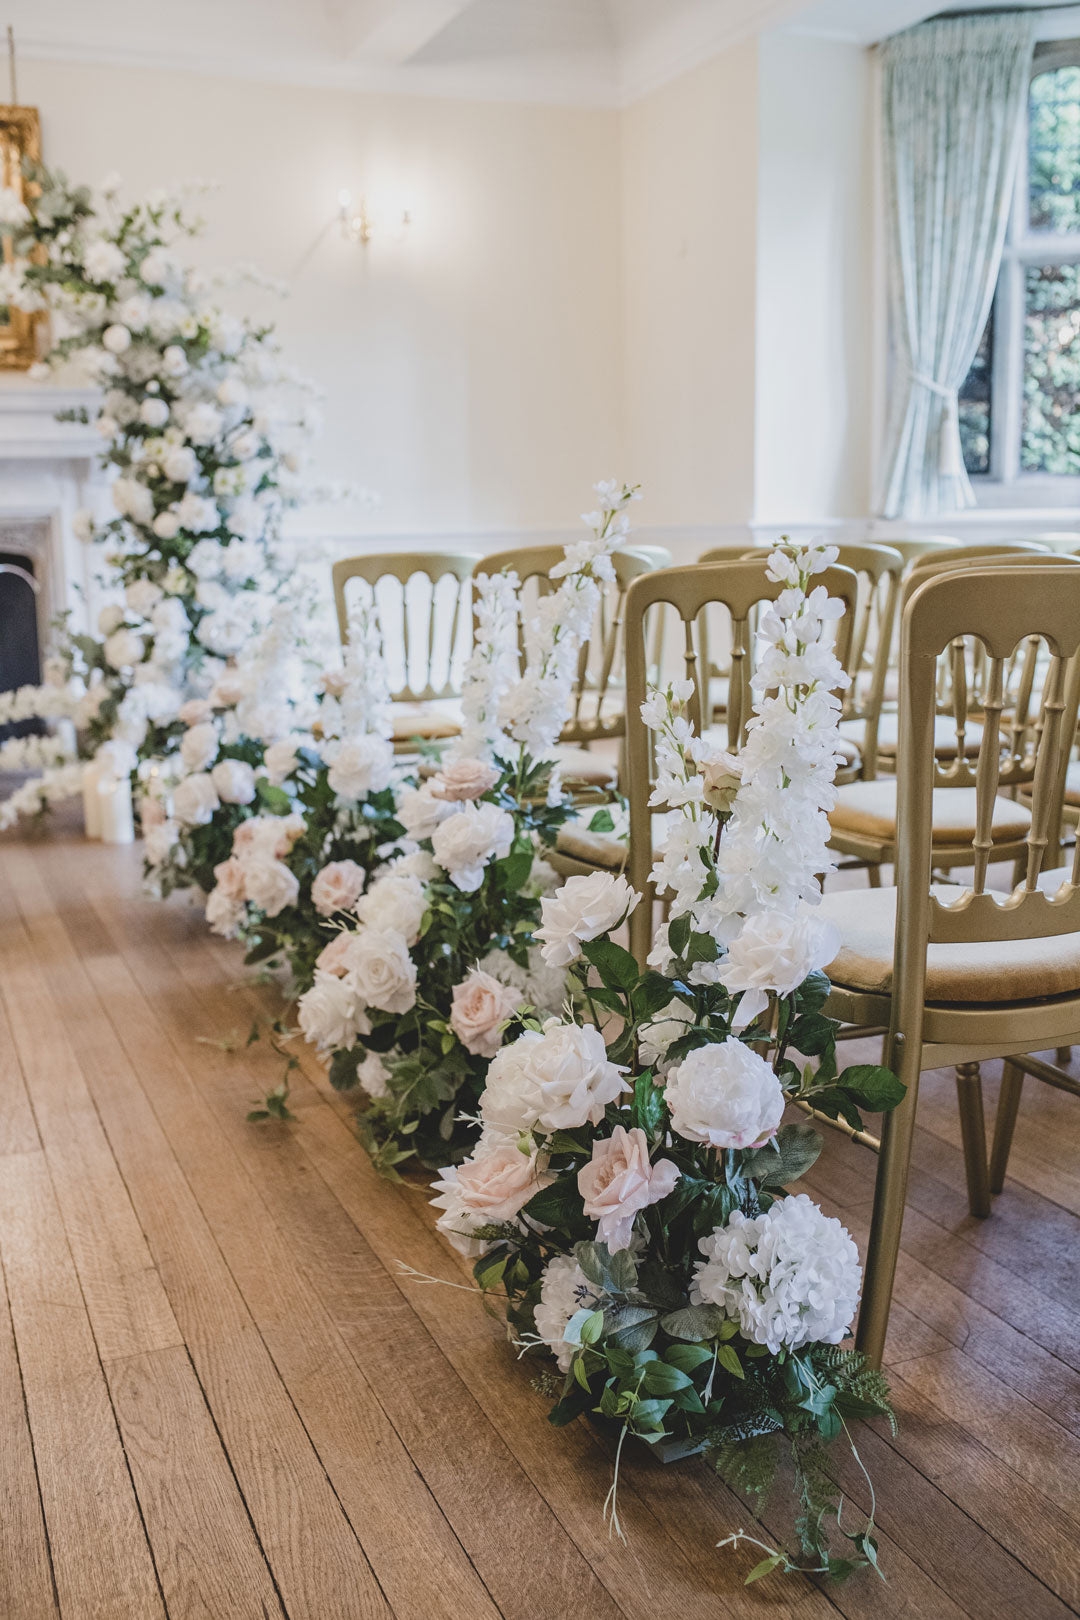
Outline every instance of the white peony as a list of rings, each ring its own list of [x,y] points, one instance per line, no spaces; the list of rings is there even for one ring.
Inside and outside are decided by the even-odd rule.
[[[794,993],[812,971],[822,968],[834,959],[840,946],[840,932],[833,923],[805,909],[795,918],[780,911],[759,913],[748,917],[730,946],[717,974],[718,980],[732,995],[742,993],[733,1024],[737,1029],[745,1026],[766,1009],[770,990],[782,996]]]
[[[113,668],[117,670],[132,666],[141,661],[145,650],[145,645],[141,637],[129,628],[119,628],[105,639],[103,650],[106,662]]]
[[[627,1069],[608,1060],[605,1042],[599,1030],[550,1019],[541,1032],[529,1031],[501,1049],[492,1062],[480,1108],[484,1122],[508,1137],[534,1130],[545,1132],[576,1129],[587,1122],[598,1124],[607,1105],[630,1089],[623,1077]]]
[[[391,869],[386,875],[379,877],[356,904],[356,914],[369,927],[384,931],[389,930],[401,935],[409,947],[417,942],[427,906],[425,885],[416,877],[406,872]]]
[[[211,778],[223,803],[245,805],[252,803],[256,795],[255,774],[251,766],[243,761],[229,758],[220,761],[211,772]]]
[[[736,1210],[725,1225],[701,1240],[699,1247],[706,1259],[696,1264],[692,1301],[716,1305],[738,1324],[743,1337],[775,1354],[811,1343],[837,1344],[845,1337],[856,1310],[861,1283],[861,1269],[856,1244],[838,1220],[828,1216],[804,1193],[777,1200],[765,1214],[750,1218]]]
[[[474,892],[482,884],[484,868],[491,860],[508,856],[516,829],[512,815],[493,803],[468,803],[438,826],[432,836],[433,857],[447,872],[454,885],[464,892]]]
[[[249,901],[270,917],[276,916],[288,906],[295,905],[299,895],[299,883],[294,873],[281,860],[254,859],[245,863],[245,886]]]
[[[556,1358],[561,1372],[568,1372],[578,1346],[565,1342],[564,1334],[568,1321],[581,1309],[595,1307],[597,1300],[596,1293],[573,1256],[556,1256],[546,1266],[541,1283],[540,1298],[535,1309],[535,1326],[537,1334]]]
[[[203,771],[212,763],[217,756],[219,746],[218,731],[213,721],[204,721],[189,727],[185,732],[180,744],[180,752],[181,758],[188,771]]]
[[[731,1038],[696,1049],[672,1069],[668,1077],[665,1095],[673,1129],[684,1138],[716,1148],[747,1148],[763,1144],[778,1131],[786,1104],[780,1083],[771,1067],[761,1056],[736,1038]]]
[[[321,1050],[351,1050],[359,1033],[366,1033],[370,1026],[358,1005],[355,991],[345,980],[333,974],[316,970],[312,987],[300,997],[298,1005],[298,1022],[306,1040]]]
[[[346,957],[347,979],[356,992],[361,1003],[391,1013],[404,1014],[414,1006],[416,997],[416,967],[409,955],[405,939],[395,932],[364,927],[353,937]]]
[[[327,779],[330,787],[341,799],[356,802],[370,794],[382,791],[389,786],[393,765],[393,750],[390,741],[373,734],[362,734],[348,741],[333,742],[324,749],[324,758],[329,766]]]
[[[219,807],[220,801],[210,776],[203,771],[188,776],[176,787],[173,797],[173,807],[176,818],[181,824],[189,826],[206,825],[211,821],[214,813]]]
[[[598,871],[593,874],[570,876],[555,895],[541,901],[542,924],[535,937],[543,943],[543,959],[552,967],[563,967],[580,958],[582,943],[610,933],[629,915],[641,898],[624,877]]]

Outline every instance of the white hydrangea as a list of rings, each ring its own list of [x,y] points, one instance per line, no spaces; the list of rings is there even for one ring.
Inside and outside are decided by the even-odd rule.
[[[705,1259],[696,1264],[691,1297],[694,1302],[713,1304],[738,1323],[742,1336],[776,1354],[812,1343],[838,1344],[845,1336],[855,1315],[861,1284],[861,1268],[855,1242],[837,1219],[828,1216],[804,1193],[777,1200],[766,1213],[751,1218],[736,1210],[725,1226],[716,1229],[698,1244]]]
[[[564,1334],[568,1321],[581,1309],[595,1307],[598,1296],[573,1256],[556,1256],[546,1266],[541,1283],[540,1296],[534,1315],[536,1334],[556,1358],[561,1371],[568,1371],[578,1346],[566,1343]]]

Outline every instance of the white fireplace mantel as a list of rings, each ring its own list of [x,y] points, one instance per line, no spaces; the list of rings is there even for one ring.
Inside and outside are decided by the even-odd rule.
[[[0,460],[89,459],[94,456],[101,442],[92,424],[57,420],[57,413],[81,408],[92,409],[98,396],[93,388],[71,388],[11,379],[0,384]]]

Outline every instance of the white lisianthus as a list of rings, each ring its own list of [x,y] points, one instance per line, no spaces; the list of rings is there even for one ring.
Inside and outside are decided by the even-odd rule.
[[[408,837],[414,841],[419,842],[432,837],[437,827],[445,820],[459,811],[460,806],[455,802],[449,802],[434,793],[432,783],[428,782],[416,789],[407,789],[398,796],[397,818],[401,823]]]
[[[365,928],[352,937],[346,959],[346,977],[362,1004],[390,1013],[404,1014],[414,1006],[416,997],[416,968],[402,936],[394,931]]]
[[[320,1050],[350,1050],[355,1044],[358,1034],[367,1032],[370,1026],[357,1002],[355,991],[342,977],[316,969],[313,985],[300,997],[298,1005],[298,1022],[306,1040]]]
[[[357,915],[368,927],[383,931],[388,930],[401,935],[410,947],[417,942],[427,906],[427,897],[424,885],[415,875],[396,869],[392,869],[376,880],[366,894],[359,898],[355,907]]]
[[[248,763],[235,759],[227,758],[215,765],[210,775],[222,803],[245,805],[253,802],[256,791],[254,770]]]
[[[610,933],[621,924],[640,901],[640,897],[624,877],[598,871],[593,874],[570,876],[554,896],[541,900],[542,926],[536,931],[536,938],[543,942],[543,959],[551,966],[562,968],[580,957],[582,943]]]
[[[220,801],[210,775],[203,771],[188,776],[176,786],[173,796],[173,808],[177,821],[186,826],[208,825],[220,805]]]
[[[716,1148],[749,1148],[763,1144],[778,1131],[785,1107],[784,1093],[772,1068],[761,1056],[735,1037],[697,1048],[670,1071],[664,1091],[673,1129],[684,1138]]]
[[[118,670],[132,666],[140,662],[144,655],[145,645],[141,637],[130,629],[123,627],[114,631],[104,642],[103,651],[106,662],[113,668]]]
[[[323,756],[329,767],[327,779],[330,787],[341,799],[355,803],[370,794],[385,790],[390,784],[393,766],[393,747],[388,740],[368,732],[347,740],[333,742],[323,749]]]
[[[299,883],[294,873],[280,860],[255,859],[245,863],[245,886],[248,900],[269,917],[275,917],[288,906],[295,905],[299,895]]]
[[[544,1270],[539,1297],[534,1313],[536,1333],[556,1358],[561,1372],[567,1372],[579,1346],[567,1342],[563,1336],[568,1322],[579,1310],[596,1307],[598,1295],[573,1256],[559,1256],[552,1259]]]
[[[474,892],[482,884],[484,868],[490,861],[509,855],[515,832],[514,819],[508,811],[488,802],[468,803],[438,826],[432,836],[433,857],[445,869],[454,885],[464,892]]]
[[[828,1216],[804,1193],[776,1200],[765,1214],[750,1218],[736,1210],[726,1224],[699,1241],[704,1260],[696,1263],[692,1301],[716,1305],[739,1324],[740,1333],[750,1342],[764,1346],[774,1355],[813,1343],[839,1344],[848,1331],[856,1309],[861,1285],[861,1270],[856,1244],[838,1220]]]
[[[190,726],[183,736],[180,745],[180,754],[184,764],[189,772],[204,771],[216,759],[219,747],[219,740],[217,728],[214,722],[208,720]]]
[[[785,996],[794,993],[810,973],[827,965],[837,954],[842,939],[836,925],[804,908],[795,918],[776,911],[749,915],[732,943],[716,977],[731,994],[742,994],[733,1022],[734,1029],[743,1028],[767,1008],[769,991]]]

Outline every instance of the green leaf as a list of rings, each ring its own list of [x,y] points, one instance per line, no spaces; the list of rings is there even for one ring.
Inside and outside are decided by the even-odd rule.
[[[495,863],[495,868],[505,889],[511,893],[518,893],[528,880],[532,868],[533,856],[531,851],[515,853]]]
[[[738,1355],[730,1344],[720,1343],[717,1348],[717,1357],[718,1363],[734,1376],[740,1379],[745,1379],[745,1373]]]
[[[715,1338],[725,1323],[724,1313],[716,1306],[709,1304],[699,1304],[686,1307],[663,1316],[660,1324],[664,1332],[673,1338],[695,1342]]]
[[[578,1188],[576,1175],[569,1175],[558,1179],[535,1194],[524,1206],[522,1213],[542,1225],[563,1228],[580,1226],[584,1221],[583,1198]]]
[[[802,1015],[820,1012],[826,1002],[831,990],[831,983],[827,975],[822,970],[814,970],[807,977],[795,993],[796,1010]]]
[[[690,935],[684,959],[689,963],[708,962],[715,961],[719,953],[719,948],[715,939],[710,935],[693,932]]]
[[[816,1161],[822,1149],[822,1137],[811,1126],[801,1123],[792,1123],[781,1127],[772,1143],[747,1154],[743,1159],[740,1167],[744,1175],[758,1182],[764,1187],[784,1187],[804,1174]]]
[[[808,1057],[820,1056],[835,1047],[837,1023],[817,1013],[796,1018],[788,1033],[788,1041],[797,1051]]]
[[[352,1051],[336,1050],[332,1057],[329,1070],[329,1076],[332,1087],[338,1091],[348,1091],[357,1085],[357,1069],[360,1053],[355,1047]]]
[[[611,989],[629,990],[637,983],[640,973],[636,960],[629,951],[607,939],[598,939],[582,943],[582,951],[587,960],[596,967],[605,986]]]
[[[783,1561],[783,1554],[772,1554],[759,1562],[751,1571],[746,1578],[744,1584],[749,1585],[765,1577],[777,1568]]]
[[[687,1373],[692,1372],[698,1367],[713,1360],[713,1352],[703,1345],[694,1343],[678,1343],[669,1346],[664,1353],[664,1361]]]
[[[676,959],[684,959],[689,941],[691,925],[689,916],[685,914],[669,922],[668,933],[668,945]]]
[[[675,1366],[663,1361],[649,1363],[645,1371],[641,1386],[652,1394],[661,1395],[671,1395],[692,1383],[690,1376]]]
[[[847,1068],[841,1073],[836,1083],[838,1087],[848,1092],[860,1106],[872,1112],[881,1112],[890,1110],[898,1105],[905,1095],[906,1087],[890,1069],[880,1065],[855,1065]]]
[[[256,793],[259,800],[271,814],[280,815],[288,814],[292,808],[292,802],[288,794],[281,787],[273,785],[264,777],[258,777],[256,781]]]
[[[663,1090],[654,1083],[652,1069],[647,1069],[635,1078],[633,1099],[631,1107],[631,1126],[641,1128],[650,1141],[654,1138],[660,1127],[664,1114]]]
[[[612,832],[615,827],[615,822],[610,810],[605,805],[597,809],[588,824],[588,830],[595,833]]]

